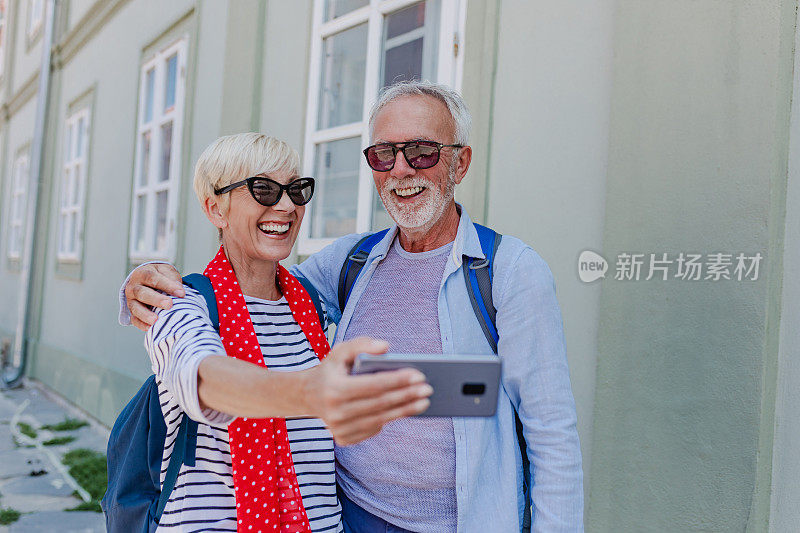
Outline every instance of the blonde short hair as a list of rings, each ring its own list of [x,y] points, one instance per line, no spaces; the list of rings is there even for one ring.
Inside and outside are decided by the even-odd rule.
[[[215,190],[252,176],[281,172],[287,172],[295,175],[299,174],[300,159],[297,151],[283,141],[260,133],[250,132],[220,137],[205,149],[196,163],[193,184],[199,202],[204,206],[205,200],[215,196]],[[226,194],[216,198],[222,212],[226,212],[229,207],[230,195]]]

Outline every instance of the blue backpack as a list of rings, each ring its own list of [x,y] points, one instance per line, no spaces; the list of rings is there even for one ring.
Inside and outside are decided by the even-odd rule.
[[[480,260],[464,255],[462,263],[462,270],[473,309],[488,342],[496,355],[499,336],[496,327],[496,309],[493,303],[492,292],[493,266],[496,253],[503,236],[482,225],[474,224],[485,259]],[[340,271],[338,290],[339,309],[343,311],[348,300],[353,287],[371,251],[377,243],[381,241],[387,233],[388,229],[364,236],[352,247]],[[523,432],[523,428],[519,415],[515,412],[517,437],[522,457],[524,499],[528,501],[530,494],[530,464],[527,455],[527,447]],[[529,532],[531,528],[531,508],[526,504],[523,517],[522,532]]]
[[[150,533],[154,532],[174,486],[182,464],[194,466],[197,431],[197,422],[184,415],[178,433],[162,488],[160,477],[166,432],[166,426],[160,404],[155,375],[151,375],[122,411],[116,420],[111,432],[107,450],[108,488],[101,502],[101,506],[106,516],[106,525],[108,533]],[[198,291],[205,298],[213,326],[218,330],[218,320],[216,300],[210,281],[202,274],[191,274],[183,278],[184,283]]]
[[[168,466],[163,486],[159,483],[166,432],[166,426],[160,404],[155,375],[151,375],[118,416],[111,432],[107,449],[108,489],[100,504],[106,516],[106,524],[108,533],[150,533],[154,532],[176,482],[181,465],[194,466],[198,423],[184,415],[179,428],[174,447]],[[210,280],[202,274],[189,274],[183,278],[184,284],[198,291],[205,299],[213,326],[218,332],[219,323],[216,299]],[[318,293],[306,279],[297,277],[314,301],[320,321],[324,326],[322,310]]]

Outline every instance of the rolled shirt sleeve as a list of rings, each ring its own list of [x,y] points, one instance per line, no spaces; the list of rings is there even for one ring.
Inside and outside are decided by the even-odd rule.
[[[226,425],[237,417],[200,406],[197,384],[198,380],[198,367],[203,359],[210,356],[227,356],[220,338],[212,325],[204,298],[195,290],[186,286],[186,298],[173,298],[173,306],[167,310],[156,309],[158,318],[152,327],[146,333],[144,343],[149,355],[153,371],[169,393],[173,395],[182,410],[193,420],[212,425]]]

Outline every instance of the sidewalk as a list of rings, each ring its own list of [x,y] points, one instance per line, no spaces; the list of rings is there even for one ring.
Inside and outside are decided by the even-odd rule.
[[[66,511],[85,503],[91,497],[68,474],[69,467],[62,465],[63,455],[72,450],[85,449],[97,451],[105,455],[108,431],[37,383],[28,381],[23,388],[0,392],[0,510],[12,509],[21,513],[19,519],[8,525],[0,525],[0,533],[35,532],[105,532],[104,514],[91,511]],[[66,420],[89,422],[81,428],[68,430],[48,429],[41,426],[60,424]],[[43,444],[54,439],[55,443]],[[84,499],[75,494],[82,494]]]

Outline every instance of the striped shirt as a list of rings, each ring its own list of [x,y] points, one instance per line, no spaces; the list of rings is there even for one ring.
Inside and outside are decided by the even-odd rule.
[[[186,298],[173,300],[173,306],[168,310],[158,310],[158,319],[146,335],[145,343],[158,384],[160,401],[167,427],[167,433],[162,461],[161,480],[163,484],[177,432],[184,414],[199,422],[195,467],[182,466],[173,491],[162,515],[158,531],[236,531],[236,514],[231,459],[227,426],[235,417],[210,409],[200,408],[197,390],[197,371],[202,358],[226,354],[219,336],[213,329],[205,301],[199,293],[186,286]],[[341,532],[340,509],[336,493],[332,436],[321,420],[312,418],[286,419],[291,451],[303,503],[313,532]],[[267,365],[272,371],[295,371],[315,367],[319,361],[292,315],[286,298],[270,302],[245,295],[245,301]]]

